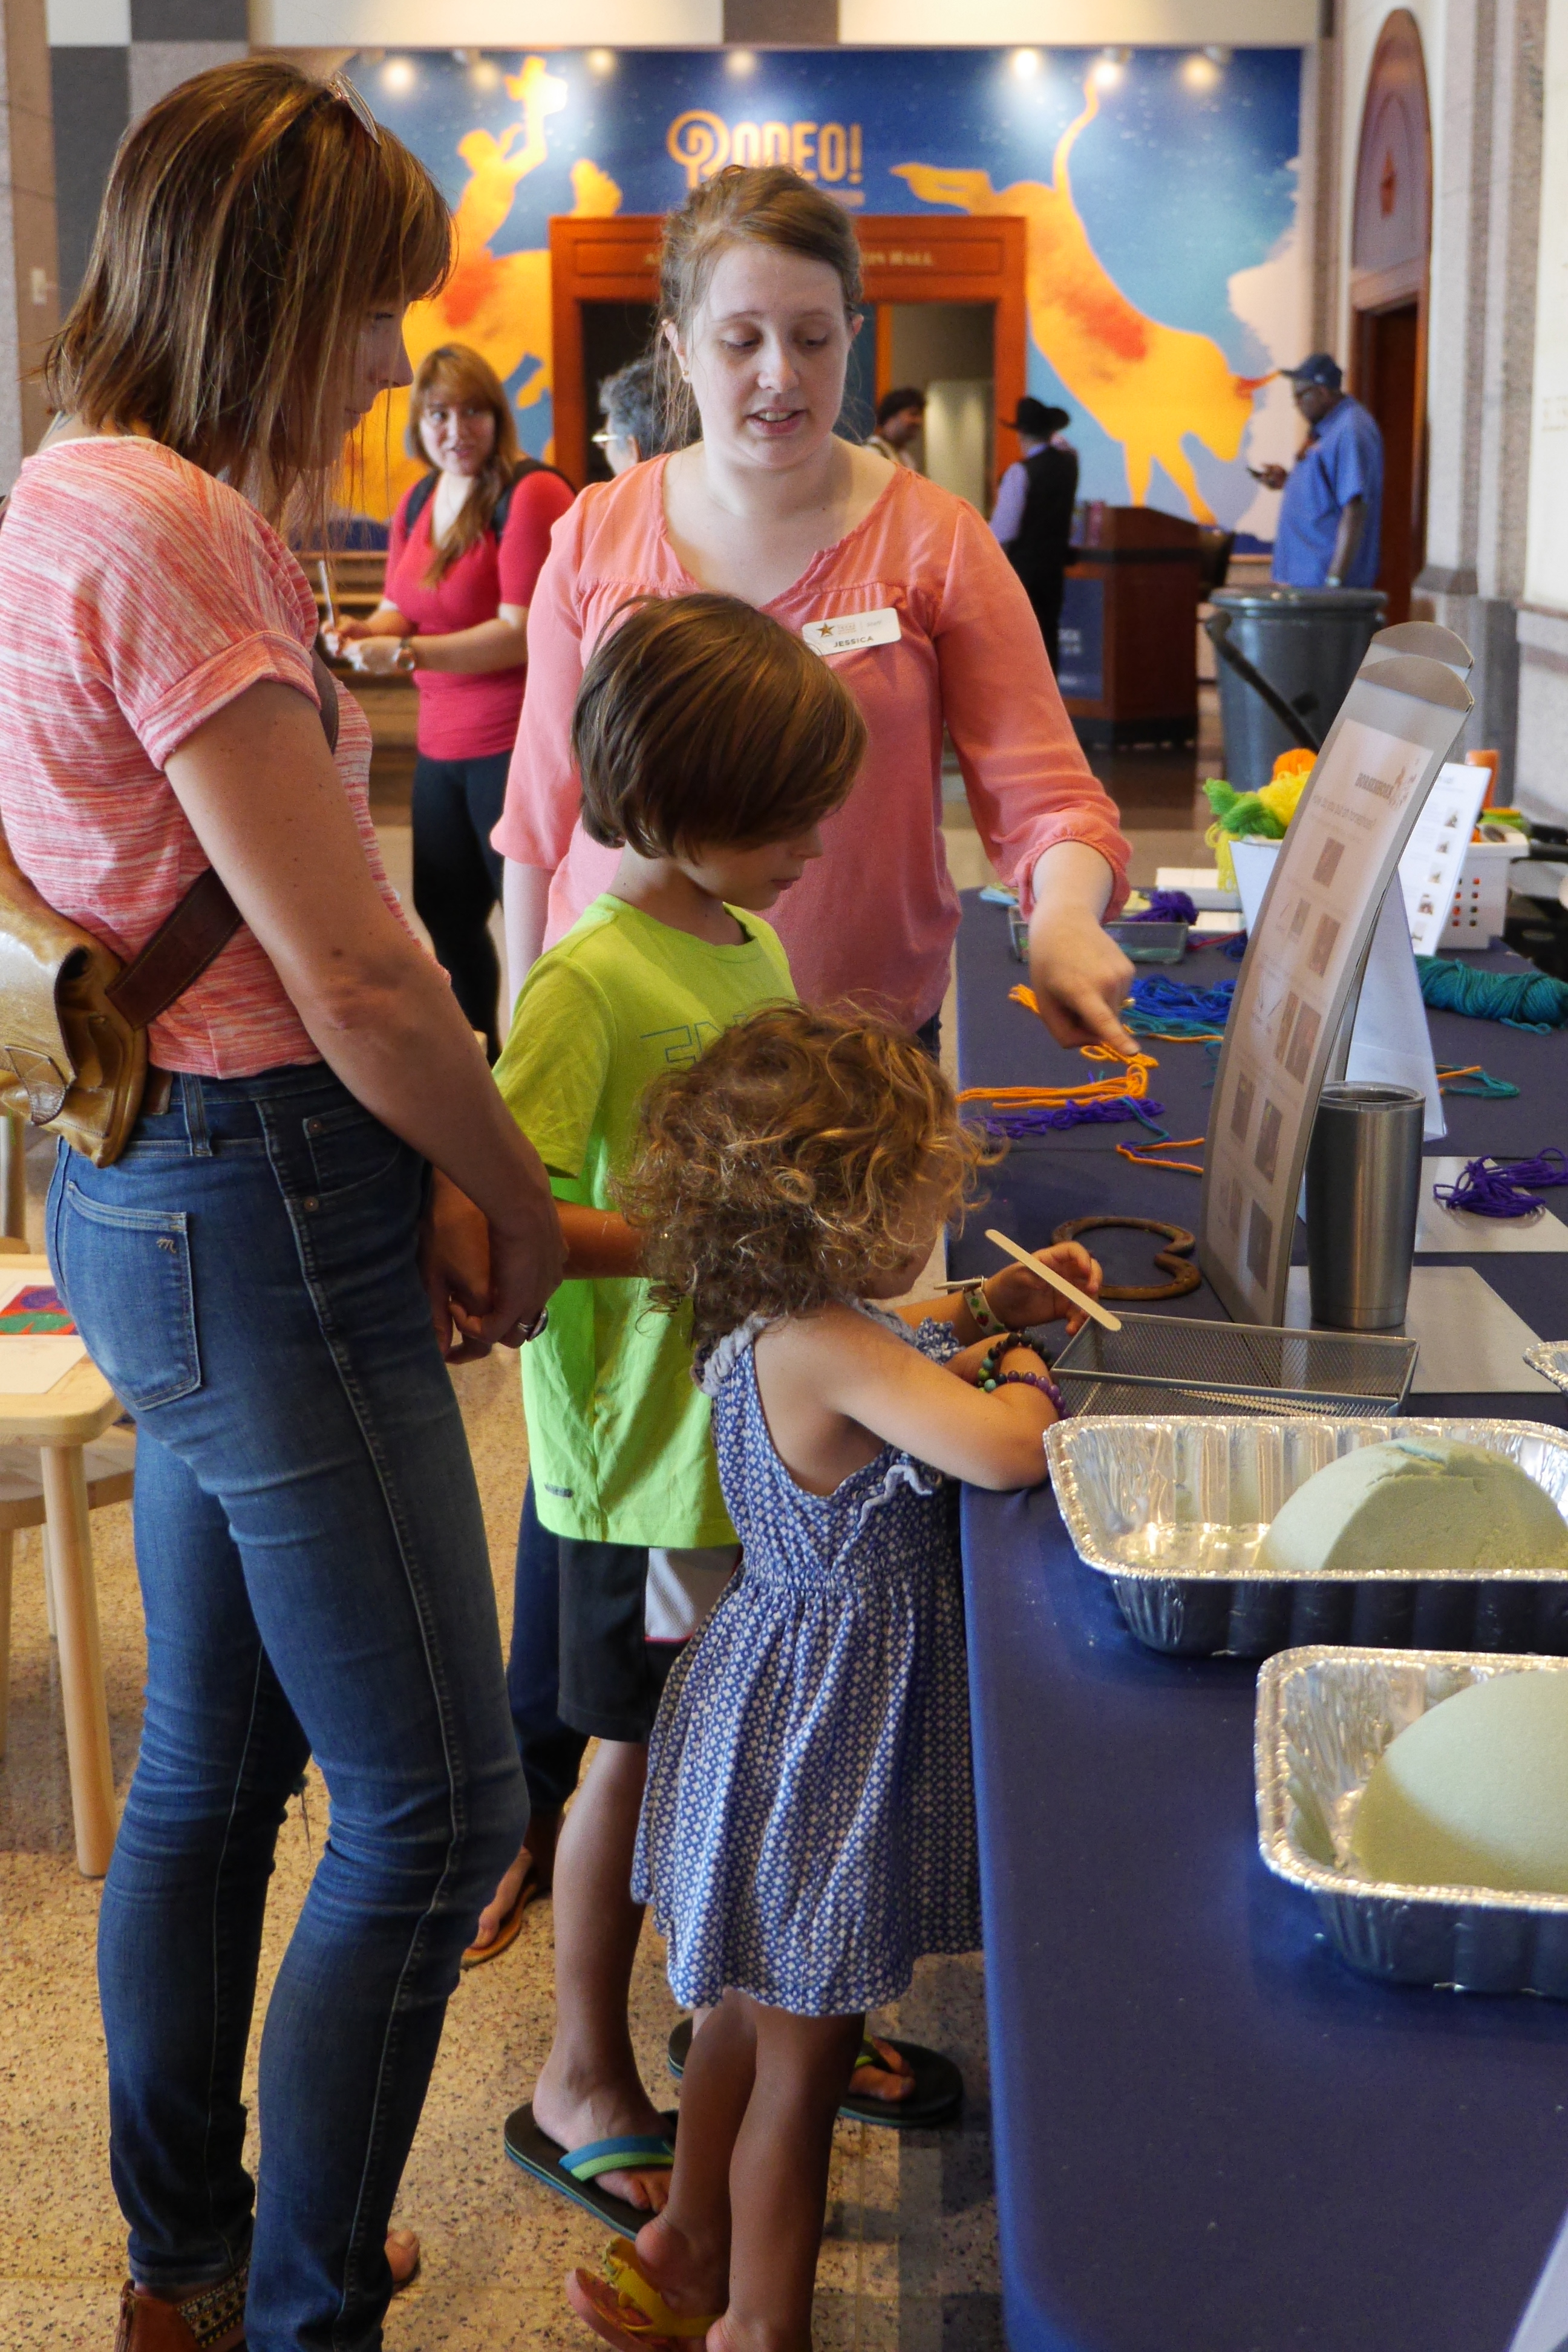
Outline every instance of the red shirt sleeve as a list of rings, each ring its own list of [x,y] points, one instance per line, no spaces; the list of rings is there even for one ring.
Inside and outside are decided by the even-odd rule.
[[[499,551],[500,603],[526,608],[532,604],[540,572],[549,551],[553,524],[570,509],[574,496],[567,484],[553,473],[542,468],[521,478],[512,491]]]
[[[510,860],[553,874],[565,857],[581,807],[581,787],[570,750],[572,716],[584,667],[578,581],[582,559],[582,507],[569,508],[555,530],[552,546],[530,600],[528,681],[501,817],[491,835],[492,845]]]

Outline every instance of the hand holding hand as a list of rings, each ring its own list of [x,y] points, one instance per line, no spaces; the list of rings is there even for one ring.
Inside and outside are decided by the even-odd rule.
[[[475,1360],[490,1353],[490,1341],[476,1337],[490,1293],[489,1230],[484,1215],[449,1179],[437,1170],[420,1233],[420,1265],[441,1355],[450,1363]]]

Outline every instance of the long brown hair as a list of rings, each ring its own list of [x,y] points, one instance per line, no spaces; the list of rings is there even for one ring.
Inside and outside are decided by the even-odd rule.
[[[838,274],[847,318],[857,312],[863,289],[858,239],[845,208],[785,165],[731,166],[700,184],[665,221],[660,257],[660,302],[653,350],[666,447],[681,448],[696,436],[695,402],[664,329],[670,324],[684,340],[703,303],[715,265],[725,247],[739,241],[758,243],[826,263]]]
[[[503,384],[487,360],[471,347],[453,342],[435,348],[420,363],[410,389],[405,439],[408,454],[430,465],[419,429],[427,409],[437,398],[487,404],[496,423],[493,448],[447,531],[438,540],[431,509],[432,558],[424,583],[434,588],[489,529],[498,503],[518,469],[521,453],[515,424]]]
[[[115,156],[83,285],[46,359],[48,397],[91,426],[136,427],[247,493],[271,520],[319,520],[343,449],[360,327],[374,310],[428,295],[445,280],[453,252],[450,213],[428,172],[387,129],[375,137],[332,89],[280,60],[253,58],[212,68],[179,85],[129,129]]]

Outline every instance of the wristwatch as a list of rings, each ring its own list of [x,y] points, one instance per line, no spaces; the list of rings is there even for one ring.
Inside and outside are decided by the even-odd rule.
[[[394,658],[394,667],[406,674],[412,674],[416,667],[412,641],[405,636],[400,642]]]

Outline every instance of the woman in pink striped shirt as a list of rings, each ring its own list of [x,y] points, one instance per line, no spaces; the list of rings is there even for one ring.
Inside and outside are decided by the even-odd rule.
[[[616,856],[586,838],[570,749],[572,706],[593,648],[630,598],[712,589],[743,598],[802,634],[838,671],[868,720],[869,750],[850,800],[822,824],[823,853],[773,914],[801,996],[809,1003],[857,997],[919,1032],[932,1048],[960,909],[942,849],[941,771],[944,729],[952,739],[981,840],[1028,913],[1031,977],[1047,1024],[1064,1044],[1105,1038],[1131,1050],[1117,1012],[1132,971],[1100,923],[1125,892],[1127,845],[1071,731],[1025,591],[979,513],[958,497],[835,436],[860,295],[858,243],[845,210],[786,168],[730,169],[697,190],[665,228],[660,361],[671,398],[670,455],[585,491],[556,527],[530,613],[530,679],[496,846],[503,852],[511,986],[610,882]],[[508,1875],[479,1931],[490,1936],[549,1867],[554,1827],[583,1744],[554,1715],[554,1547],[529,1492],[520,1532],[510,1691],[534,1812],[531,1860]],[[658,2127],[626,2045],[612,2080],[602,2059],[606,2037],[581,1997],[606,1923],[556,1892],[557,2038],[534,2101],[564,2145]],[[857,2089],[898,2095],[870,2069]],[[630,1901],[616,1933],[636,1943]],[[616,2181],[652,2200],[661,2188]]]

